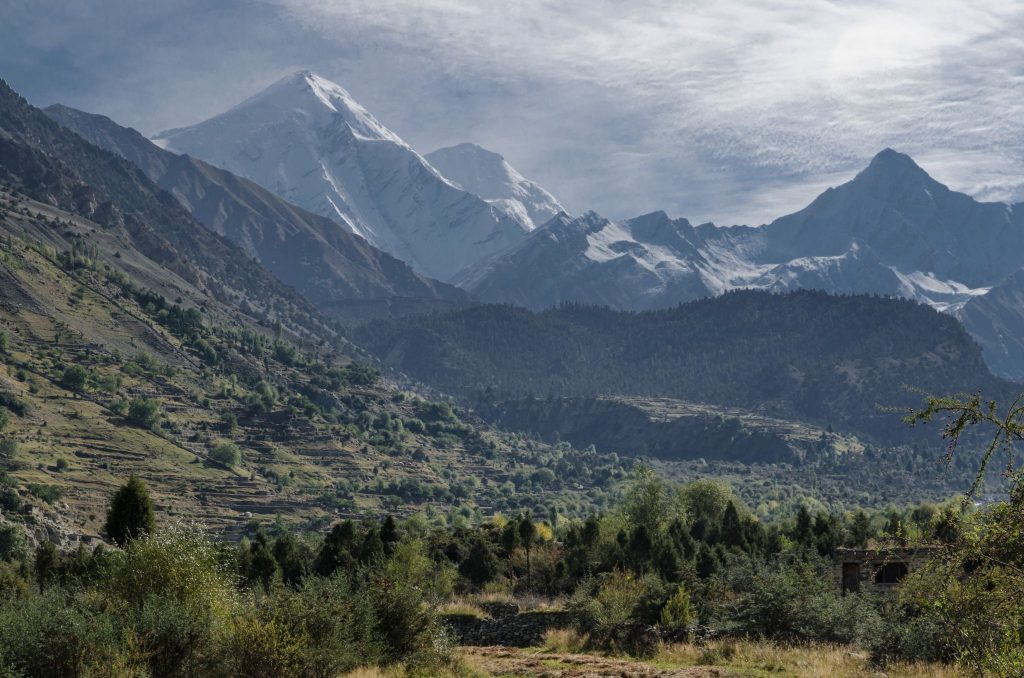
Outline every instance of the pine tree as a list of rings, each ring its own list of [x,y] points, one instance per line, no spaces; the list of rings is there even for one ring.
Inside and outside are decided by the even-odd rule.
[[[267,541],[265,534],[260,532],[253,543],[251,551],[252,557],[250,563],[250,570],[246,578],[251,582],[260,582],[265,592],[269,593],[273,581],[279,569],[276,561]]]
[[[639,524],[633,530],[629,540],[629,554],[635,571],[640,572],[645,571],[649,562],[651,557],[652,541],[645,525]]]
[[[320,576],[329,576],[339,569],[351,569],[354,563],[354,559],[352,555],[352,548],[355,538],[355,527],[351,520],[345,520],[334,525],[326,537],[320,551],[316,557],[315,567]]]
[[[800,544],[809,546],[813,544],[812,522],[812,518],[806,506],[801,505],[799,509],[796,521],[796,527],[794,535],[795,541]]]
[[[360,546],[359,560],[363,563],[371,563],[384,555],[385,551],[385,545],[381,538],[380,534],[375,525],[371,525],[367,530]]]
[[[388,555],[392,554],[399,540],[398,528],[396,522],[392,516],[388,515],[383,522],[380,531],[380,538],[384,546],[384,552]]]
[[[498,574],[500,564],[489,543],[482,537],[478,536],[474,541],[467,558],[459,566],[460,573],[478,588],[490,581]]]
[[[106,520],[105,529],[109,537],[118,545],[123,547],[133,539],[152,533],[155,528],[155,519],[152,501],[144,482],[132,475],[126,484],[119,489],[113,498]]]
[[[746,550],[747,546],[742,524],[740,520],[739,514],[733,502],[729,501],[723,514],[721,528],[721,540],[726,546],[737,547]]]
[[[52,577],[57,567],[59,555],[55,546],[51,542],[45,541],[40,543],[35,552],[34,567],[40,593],[44,591],[45,586]]]
[[[715,574],[719,568],[719,562],[714,553],[705,543],[700,543],[696,559],[696,571],[699,578],[706,579]]]
[[[531,584],[531,548],[536,537],[537,529],[529,512],[526,512],[523,516],[519,523],[518,532],[521,541],[526,551],[527,563],[527,569],[526,576],[528,589]]]
[[[694,612],[689,593],[683,584],[679,584],[676,591],[667,601],[660,614],[660,624],[664,629],[672,630],[684,629],[692,623],[696,616]]]
[[[584,524],[582,534],[582,543],[589,548],[594,546],[598,542],[600,535],[600,520],[594,515],[588,517]]]

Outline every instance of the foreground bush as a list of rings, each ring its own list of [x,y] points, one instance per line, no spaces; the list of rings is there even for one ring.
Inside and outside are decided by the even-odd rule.
[[[664,585],[658,578],[650,575],[639,577],[628,571],[618,570],[601,577],[583,581],[570,601],[570,609],[575,615],[580,629],[589,635],[591,645],[600,649],[623,652],[639,656],[649,655],[654,651],[658,636],[650,626],[658,621],[663,602],[667,597]]]
[[[836,593],[827,561],[815,558],[785,557],[759,567],[747,585],[747,589],[738,600],[733,616],[736,631],[743,635],[789,641],[817,641],[847,643],[867,642],[882,625],[875,603],[865,595],[853,594],[841,596]]]
[[[103,611],[102,605],[85,597],[57,589],[7,602],[0,610],[0,659],[1,675],[24,676],[28,678],[50,678],[54,676],[79,676],[97,672],[104,667],[134,663],[130,656],[136,654],[124,646],[114,618]]]
[[[174,526],[131,540],[125,548],[80,553],[73,573],[68,557],[61,561],[60,575],[39,593],[26,591],[0,602],[0,675],[33,677],[112,675],[153,676],[266,676],[331,678],[363,666],[400,663],[430,676],[449,663],[448,644],[428,597],[438,586],[439,573],[416,542],[399,543],[391,557],[382,557],[355,570],[336,572],[332,577],[305,577],[292,586],[274,582],[267,593],[242,587],[230,551],[217,548],[196,528]]]

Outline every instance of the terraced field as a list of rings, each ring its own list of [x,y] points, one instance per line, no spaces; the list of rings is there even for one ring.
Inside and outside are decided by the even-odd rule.
[[[9,193],[0,195],[6,216],[0,222],[0,329],[10,339],[0,372],[0,394],[25,408],[4,433],[16,443],[17,451],[2,462],[25,504],[19,516],[35,535],[59,533],[66,542],[98,539],[110,494],[132,473],[150,485],[161,518],[199,521],[215,532],[238,536],[255,520],[319,528],[340,517],[385,513],[490,511],[516,493],[506,486],[515,471],[529,476],[547,447],[454,418],[426,424],[419,420],[424,402],[381,380],[364,386],[354,382],[334,391],[315,386],[319,371],[346,367],[349,355],[299,337],[282,337],[285,342],[305,348],[306,363],[290,365],[269,349],[255,355],[245,344],[256,334],[273,343],[281,330],[217,302],[207,292],[147,259],[98,225]],[[198,308],[210,342],[217,341],[217,364],[204,364],[195,350],[161,323],[163,317],[124,293],[112,271],[184,308]],[[150,428],[133,425],[124,414],[127,401],[151,397],[160,403],[159,423]],[[242,463],[229,469],[210,460],[210,447],[228,439],[241,450]],[[95,254],[91,267],[69,268],[58,260],[77,246]],[[62,381],[65,369],[78,364],[89,374],[86,386],[73,391]],[[257,383],[265,383],[276,392],[269,407],[253,407]],[[569,501],[589,501],[577,482],[570,489],[536,487],[570,495]],[[42,500],[28,488],[54,487],[60,499]],[[399,497],[395,487],[412,487]]]

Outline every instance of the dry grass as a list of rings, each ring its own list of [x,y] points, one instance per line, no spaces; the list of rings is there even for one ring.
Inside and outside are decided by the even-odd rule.
[[[835,678],[864,678],[884,675],[890,678],[953,678],[963,676],[955,667],[938,664],[890,664],[882,670],[871,664],[868,655],[846,646],[828,645],[804,645],[790,646],[764,642],[722,640],[701,645],[687,644],[665,645],[651,663],[661,666],[717,666],[739,671],[744,675],[758,675],[775,674]]]
[[[446,602],[439,606],[438,613],[444,615],[455,615],[468,616],[480,619],[485,619],[490,618],[489,614],[476,603],[478,602],[470,598],[462,597],[456,597],[451,600]]]
[[[468,662],[461,659],[449,667],[434,667],[426,674],[421,670],[410,673],[401,665],[397,665],[384,668],[372,666],[358,668],[339,678],[405,678],[409,675],[420,677],[426,675],[438,678],[488,678],[489,674],[477,667],[473,661]]]
[[[487,605],[493,603],[514,604],[522,611],[542,611],[561,610],[565,609],[565,598],[553,598],[535,595],[515,596],[505,591],[485,591],[481,592],[465,594],[454,597],[440,608],[441,613],[452,614],[470,614],[484,619],[489,616],[483,608]]]
[[[544,651],[556,653],[570,653],[574,654],[583,652],[589,642],[589,637],[585,634],[581,634],[570,628],[563,629],[549,629],[545,634],[542,647]]]
[[[551,678],[594,678],[600,676],[614,676],[618,678],[703,678],[793,676],[813,678],[963,678],[964,674],[949,666],[934,664],[895,664],[880,668],[872,665],[867,655],[846,646],[827,645],[785,646],[765,642],[743,641],[715,641],[704,645],[680,644],[666,646],[650,661],[581,652],[587,638],[568,630],[548,632],[543,647],[522,649],[498,647],[462,647],[463,665],[492,676],[545,676]]]
[[[381,669],[377,667],[360,667],[351,672],[344,675],[344,678],[389,678],[395,675],[394,673],[386,673]]]

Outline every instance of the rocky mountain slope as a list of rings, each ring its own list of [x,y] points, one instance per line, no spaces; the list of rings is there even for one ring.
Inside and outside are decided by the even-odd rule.
[[[337,337],[331,322],[296,291],[285,285],[231,243],[198,223],[171,195],[158,187],[135,165],[121,157],[94,146],[27,103],[4,82],[0,81],[0,179],[22,194],[94,222],[117,238],[123,246],[135,249],[152,261],[186,280],[209,299],[234,304],[268,323],[277,322],[286,330],[317,340],[332,341]]]
[[[537,184],[524,177],[500,155],[470,142],[436,150],[423,157],[444,176],[469,192],[473,193],[504,210],[519,221],[527,222],[536,227],[542,225],[558,214],[565,211],[554,196]]]
[[[331,220],[295,207],[255,183],[188,156],[180,156],[158,147],[133,129],[121,127],[108,118],[56,105],[44,110],[50,117],[96,145],[124,157],[142,169],[153,182],[170,193],[203,225],[234,242],[249,256],[263,263],[277,278],[290,285],[323,310],[346,321],[416,309],[420,312],[441,306],[468,303],[469,294],[416,273],[404,263],[379,250]]]
[[[156,141],[174,151],[186,153],[251,180],[304,209],[335,220],[375,246],[408,263],[418,272],[442,281],[449,281],[461,270],[521,242],[533,224],[510,217],[508,213],[448,181],[397,135],[383,126],[338,85],[305,70],[285,78],[219,116],[190,127],[163,132]]]
[[[981,346],[986,360],[996,373],[1018,381],[1024,381],[1024,269],[1019,269],[1005,278],[984,295],[972,298],[956,313]]]

